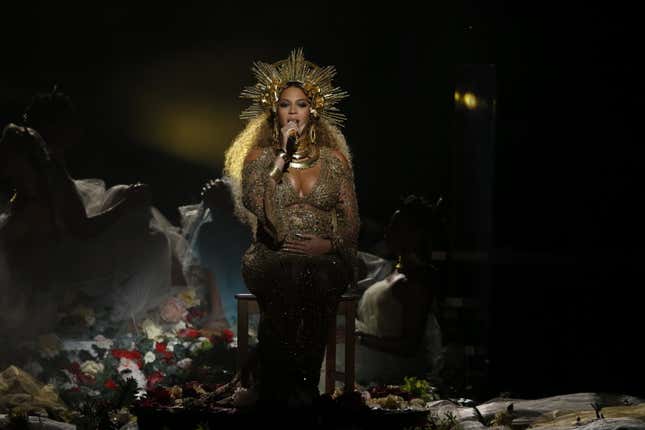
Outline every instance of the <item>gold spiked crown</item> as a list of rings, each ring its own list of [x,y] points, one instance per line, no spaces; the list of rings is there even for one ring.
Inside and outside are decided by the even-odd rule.
[[[321,117],[333,125],[342,127],[345,117],[336,106],[339,101],[347,97],[348,93],[332,85],[332,79],[337,74],[334,66],[320,67],[304,59],[302,47],[291,52],[287,59],[271,64],[258,61],[253,64],[252,71],[258,81],[254,86],[247,87],[242,91],[240,98],[252,100],[252,105],[243,111],[239,118],[244,119],[252,119],[268,110],[276,113],[276,106],[281,93],[286,87],[295,83],[304,91],[311,103],[311,114],[315,117]]]

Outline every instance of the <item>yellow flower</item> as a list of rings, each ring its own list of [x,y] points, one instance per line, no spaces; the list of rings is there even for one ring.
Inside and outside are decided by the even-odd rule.
[[[169,388],[168,388],[171,398],[176,399],[181,399],[183,392],[182,388],[179,386],[176,385]]]
[[[161,337],[162,333],[163,333],[160,327],[155,324],[152,320],[147,319],[142,322],[141,326],[142,330],[146,335],[148,339],[155,340]]]
[[[94,376],[104,371],[104,366],[102,363],[98,363],[94,361],[88,360],[83,363],[80,368],[81,372],[87,375]]]
[[[193,287],[187,287],[183,292],[179,294],[179,298],[184,302],[187,308],[194,307],[200,305],[200,300],[197,295],[196,289]]]

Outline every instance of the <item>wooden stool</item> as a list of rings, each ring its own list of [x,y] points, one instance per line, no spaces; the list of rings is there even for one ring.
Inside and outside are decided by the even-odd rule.
[[[334,392],[336,380],[344,381],[345,390],[351,391],[354,389],[355,371],[355,323],[356,309],[359,296],[346,294],[341,297],[337,313],[345,316],[345,372],[337,372],[336,367],[336,318],[330,321],[328,329],[328,339],[326,349],[325,391],[330,394]],[[238,367],[247,361],[249,350],[248,328],[249,316],[252,313],[259,313],[259,308],[255,295],[248,294],[235,294],[238,305]]]

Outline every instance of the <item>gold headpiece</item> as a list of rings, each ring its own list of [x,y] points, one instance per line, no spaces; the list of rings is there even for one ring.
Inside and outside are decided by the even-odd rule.
[[[335,66],[329,66],[322,68],[304,59],[303,50],[301,48],[291,52],[290,56],[285,60],[270,64],[258,61],[254,63],[252,70],[258,81],[256,85],[245,88],[239,97],[252,100],[252,105],[243,111],[239,118],[244,119],[252,119],[269,110],[275,112],[280,93],[290,84],[295,83],[304,90],[312,105],[311,114],[315,117],[321,117],[333,125],[341,127],[345,117],[336,106],[337,102],[347,97],[348,93],[332,85],[332,79],[336,74]]]

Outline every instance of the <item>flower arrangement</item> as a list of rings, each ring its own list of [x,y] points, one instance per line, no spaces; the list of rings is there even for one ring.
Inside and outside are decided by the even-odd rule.
[[[213,381],[225,381],[230,378],[234,365],[234,351],[230,348],[234,341],[233,331],[226,329],[210,330],[202,328],[208,315],[195,290],[189,287],[170,298],[161,306],[150,313],[139,323],[131,322],[127,328],[115,327],[101,309],[92,309],[86,306],[79,306],[61,317],[55,332],[40,337],[30,345],[34,352],[32,361],[24,369],[57,388],[63,400],[73,408],[81,408],[90,400],[108,397],[120,390],[123,382],[131,380],[136,384],[136,397],[163,385],[171,386],[195,378]]]

